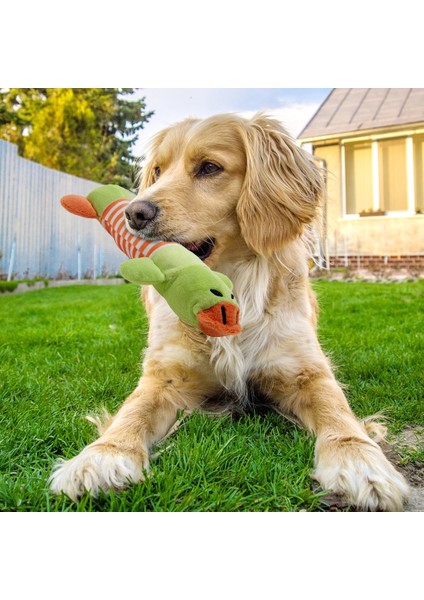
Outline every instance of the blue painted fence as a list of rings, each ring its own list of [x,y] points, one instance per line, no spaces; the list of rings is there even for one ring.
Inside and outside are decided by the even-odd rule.
[[[18,156],[16,145],[0,140],[0,277],[4,278],[10,276],[15,279],[40,276],[52,278],[61,278],[96,277],[100,275],[112,275],[118,273],[120,264],[126,256],[117,248],[113,240],[96,220],[86,219],[70,214],[61,207],[60,199],[63,195],[71,193],[86,195],[101,184],[48,168]]]

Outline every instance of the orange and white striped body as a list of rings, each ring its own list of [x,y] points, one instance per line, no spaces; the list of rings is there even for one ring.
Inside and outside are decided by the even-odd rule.
[[[100,222],[114,239],[117,245],[128,257],[133,258],[150,257],[158,250],[166,246],[175,245],[175,243],[156,240],[144,240],[136,236],[129,232],[126,226],[124,212],[129,203],[127,199],[120,199],[110,203],[99,218]]]

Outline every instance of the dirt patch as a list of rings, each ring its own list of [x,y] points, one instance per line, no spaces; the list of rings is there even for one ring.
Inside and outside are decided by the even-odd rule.
[[[380,443],[381,448],[386,456],[390,461],[404,476],[411,486],[411,495],[405,508],[405,512],[424,512],[424,462],[413,461],[403,464],[403,456],[411,451],[417,450],[424,445],[424,428],[420,426],[409,426],[403,430],[400,434],[390,439],[390,443],[385,441]],[[323,505],[328,512],[356,512],[356,510],[351,508],[340,496],[330,493],[322,498]]]
[[[406,428],[397,436],[392,439],[390,445],[386,442],[381,443],[381,447],[388,458],[398,469],[402,473],[409,483],[411,487],[411,495],[405,509],[408,512],[420,512],[424,511],[424,463],[416,461],[411,461],[403,465],[402,456],[409,451],[417,450],[424,445],[424,427],[411,426]]]

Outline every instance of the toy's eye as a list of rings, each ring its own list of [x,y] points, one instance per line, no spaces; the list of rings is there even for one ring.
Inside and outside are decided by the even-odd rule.
[[[219,297],[223,297],[223,295],[220,291],[213,289],[211,289],[210,292],[215,295]]]
[[[161,170],[160,167],[156,167],[154,171],[156,179],[159,178],[160,174],[161,174]]]

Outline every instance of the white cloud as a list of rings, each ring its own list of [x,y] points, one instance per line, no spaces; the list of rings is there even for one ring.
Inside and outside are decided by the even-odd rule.
[[[280,121],[287,130],[293,137],[297,137],[302,130],[315,113],[320,105],[320,103],[295,103],[276,109],[263,110],[264,112]],[[256,111],[242,111],[241,115],[249,118],[254,115]]]
[[[316,92],[308,89],[292,90],[270,89],[240,89],[234,88],[191,89],[187,88],[171,89],[141,89],[139,95],[146,97],[146,109],[156,111],[140,134],[134,150],[134,155],[141,155],[144,148],[153,135],[165,127],[175,122],[190,116],[203,118],[221,112],[236,112],[248,118],[258,111],[263,111],[281,121],[292,136],[296,138],[301,131],[319,107],[326,94],[326,90]]]

